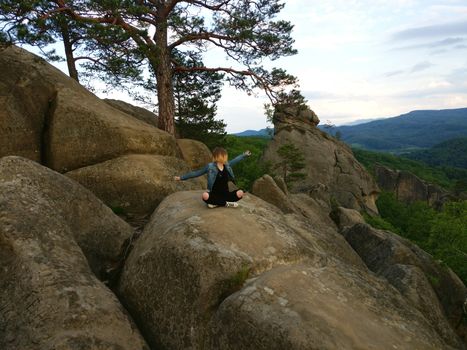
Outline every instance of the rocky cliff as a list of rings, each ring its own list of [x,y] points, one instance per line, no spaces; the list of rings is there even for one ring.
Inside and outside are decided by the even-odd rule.
[[[375,177],[377,182],[381,189],[395,193],[396,198],[407,203],[411,203],[417,201],[422,201],[433,207],[439,207],[447,200],[453,197],[449,192],[436,185],[428,183],[422,180],[415,175],[407,171],[403,171],[393,170],[381,165],[375,165]]]
[[[33,55],[14,47],[1,47],[0,52],[0,103],[0,349],[25,349],[256,349],[465,349],[462,307],[467,294],[466,288],[456,276],[417,247],[387,231],[377,231],[364,224],[356,208],[372,209],[372,197],[378,190],[345,147],[315,131],[316,118],[308,112],[278,128],[275,139],[302,136],[319,155],[311,157],[307,179],[289,192],[281,179],[266,176],[256,181],[254,194],[247,194],[237,209],[225,208],[208,209],[200,199],[204,182],[173,183],[170,177],[205,162],[209,157],[204,146],[192,141],[181,142],[151,125],[106,104]],[[122,208],[127,214],[152,215],[140,234],[108,208]],[[330,206],[331,196],[348,208]],[[312,181],[311,163],[318,178]],[[115,272],[108,281],[109,271]]]
[[[354,157],[349,147],[323,132],[315,126],[320,122],[315,113],[307,107],[301,106],[282,106],[275,110],[273,118],[274,124],[274,136],[264,153],[263,160],[275,165],[281,160],[277,152],[280,147],[286,144],[291,143],[300,150],[305,159],[304,178],[293,184],[290,190],[294,192],[299,192],[312,194],[318,192],[323,188],[328,195],[342,206],[358,210],[363,209],[371,213],[377,213],[375,201],[379,192],[378,187],[372,178]]]

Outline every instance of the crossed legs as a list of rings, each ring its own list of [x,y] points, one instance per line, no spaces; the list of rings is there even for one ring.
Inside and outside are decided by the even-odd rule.
[[[210,204],[221,206],[225,206],[226,202],[235,202],[240,200],[244,196],[244,192],[241,190],[236,190],[227,193],[223,195],[214,194],[214,193],[205,192],[202,194],[202,198],[205,203]]]

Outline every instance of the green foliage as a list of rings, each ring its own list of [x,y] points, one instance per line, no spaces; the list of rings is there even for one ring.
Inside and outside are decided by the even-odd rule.
[[[305,177],[305,174],[300,172],[305,166],[303,153],[296,147],[292,143],[288,143],[281,146],[277,151],[278,155],[283,159],[279,163],[275,164],[274,168],[279,170],[280,174],[288,185],[296,181]]]
[[[79,54],[85,37],[86,27],[90,26],[89,24],[81,23],[69,17],[65,13],[58,11],[58,4],[54,1],[36,0],[3,0],[0,3],[0,41],[12,43],[19,45],[26,44],[38,47],[47,60],[52,61],[63,61],[63,57],[57,55],[55,49],[50,49],[50,45],[60,42],[65,46],[66,59],[71,77],[78,80],[75,55],[80,56],[86,56]]]
[[[264,90],[271,100],[283,91],[284,85],[296,80],[281,69],[267,69],[263,67],[263,59],[273,60],[296,53],[291,36],[293,25],[288,21],[277,18],[284,5],[280,0],[188,1],[167,1],[77,0],[61,1],[27,0],[20,1],[2,0],[0,14],[12,22],[2,29],[1,39],[5,42],[10,36],[29,43],[37,41],[43,46],[55,42],[61,19],[71,29],[83,29],[80,39],[84,39],[80,58],[88,60],[80,66],[85,70],[83,77],[89,79],[99,77],[111,88],[122,88],[133,93],[140,100],[149,100],[148,90],[154,95],[157,90],[160,127],[173,134],[175,102],[172,83],[176,75],[204,73],[226,73],[222,78],[234,87],[250,94],[259,88]],[[212,54],[212,50],[218,50],[229,59],[225,66],[207,67],[203,62],[204,55]],[[199,97],[186,103],[195,106],[190,109],[191,115],[208,106],[209,111],[202,111],[210,118],[215,110],[210,103],[203,105],[203,99]],[[135,86],[146,88],[146,93],[140,94]],[[181,107],[179,117],[185,114]],[[214,127],[219,128],[223,124],[217,123]]]
[[[404,155],[405,157],[423,162],[432,166],[446,166],[467,169],[467,137],[452,139],[433,146],[432,149],[413,152]]]
[[[121,215],[125,214],[125,209],[123,207],[119,206],[111,206],[110,208],[113,212],[113,213],[117,215]]]
[[[247,265],[243,265],[239,271],[229,278],[222,282],[222,289],[225,291],[220,295],[218,303],[219,304],[229,296],[234,293],[238,291],[242,288],[249,276],[251,272],[251,268]]]
[[[434,217],[430,229],[430,233],[427,241],[424,245],[424,248],[452,268],[461,279],[467,284],[467,201],[446,203],[443,210]]]
[[[204,143],[211,149],[218,145],[223,143],[226,134],[225,130],[226,124],[221,120],[215,120],[216,110],[216,104],[221,96],[222,81],[223,75],[215,72],[207,72],[202,71],[193,73],[181,72],[173,75],[173,81],[176,112],[176,126],[181,138],[188,138],[198,140]],[[185,66],[194,65],[202,66],[201,58],[196,55],[197,61],[188,62],[184,62]],[[178,60],[181,61],[184,59],[182,55]],[[193,53],[192,60],[195,56]]]
[[[392,193],[383,192],[377,200],[377,204],[381,217],[364,217],[368,223],[377,228],[389,230],[407,238],[448,266],[467,284],[467,201],[449,202],[444,205],[441,211],[436,211],[425,203],[419,202],[407,204],[398,201]]]
[[[378,164],[386,166],[392,169],[399,170],[409,171],[425,181],[436,184],[444,188],[448,189],[461,191],[467,189],[467,170],[463,169],[444,167],[431,167],[421,162],[393,155],[388,153],[376,152],[353,148],[352,150],[357,160],[365,166],[370,173],[374,174],[374,165]]]
[[[229,154],[229,158],[231,159],[237,155],[242,153],[247,150],[251,151],[251,156],[238,164],[233,168],[236,178],[237,186],[245,190],[250,191],[255,180],[269,172],[270,165],[261,163],[260,160],[263,151],[270,140],[266,138],[258,137],[239,137],[231,135],[227,135],[225,142],[225,147]]]
[[[396,233],[400,233],[398,229],[390,223],[381,217],[379,216],[375,216],[373,217],[365,213],[363,215],[366,222],[370,225],[378,229],[387,230]]]
[[[272,69],[270,85],[277,89],[274,102],[275,103],[270,103],[264,104],[264,111],[268,122],[273,123],[275,122],[274,117],[275,112],[277,111],[291,106],[297,108],[297,110],[304,110],[308,108],[306,104],[308,102],[298,89],[298,84],[296,78],[288,74],[284,70],[278,69]],[[294,86],[289,92],[284,88],[290,86]]]

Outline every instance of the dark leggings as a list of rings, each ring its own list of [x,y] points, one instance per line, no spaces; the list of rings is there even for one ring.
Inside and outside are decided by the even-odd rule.
[[[225,206],[227,201],[228,202],[236,202],[240,200],[242,198],[238,198],[237,194],[236,194],[238,190],[234,190],[236,191],[231,191],[223,194],[213,193],[209,193],[209,198],[206,200],[203,199],[204,202],[208,204],[216,205],[221,206]]]

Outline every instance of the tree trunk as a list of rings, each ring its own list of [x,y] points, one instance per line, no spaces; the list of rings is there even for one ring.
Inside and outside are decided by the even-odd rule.
[[[174,109],[175,111],[173,88],[171,64],[171,57],[167,42],[167,19],[163,7],[158,9],[158,14],[156,30],[154,37],[157,47],[155,67],[157,86],[157,90],[159,110],[158,125],[159,128],[175,136],[174,117]]]
[[[60,25],[61,32],[63,40],[66,58],[69,74],[69,76],[78,82],[79,82],[78,72],[77,71],[74,58],[72,45],[71,42],[69,32],[68,24],[65,22],[61,22]]]

